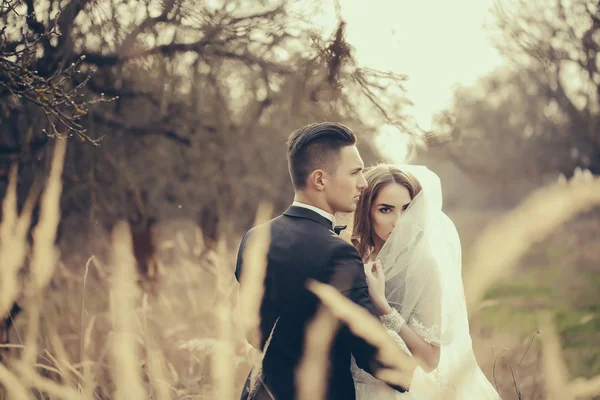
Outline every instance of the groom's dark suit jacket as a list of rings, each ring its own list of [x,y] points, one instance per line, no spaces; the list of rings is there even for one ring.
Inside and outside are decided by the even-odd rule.
[[[254,395],[249,396],[249,379],[243,390],[242,399],[271,399],[269,391],[276,400],[292,400],[296,398],[295,371],[302,357],[307,324],[313,319],[320,303],[317,297],[306,289],[306,285],[309,279],[331,284],[352,301],[366,308],[375,316],[375,311],[369,296],[362,261],[356,249],[333,232],[331,222],[326,218],[306,208],[291,206],[284,214],[268,222],[271,235],[268,257],[264,296],[260,311],[261,323],[262,349],[277,321],[271,340],[263,360],[262,373],[262,383]],[[376,349],[354,334],[343,324],[334,339],[329,357],[328,400],[350,400],[355,398],[354,386],[350,370],[351,353],[359,366],[370,373],[378,365],[374,360]],[[254,228],[245,235],[240,246],[235,274],[239,282],[243,261],[244,251],[249,239],[259,228]]]

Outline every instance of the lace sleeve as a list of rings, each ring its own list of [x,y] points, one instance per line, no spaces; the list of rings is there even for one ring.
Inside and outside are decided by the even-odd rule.
[[[380,319],[383,324],[385,328],[399,333],[401,327],[406,323],[405,319],[402,317],[396,309],[393,309],[392,313],[385,315],[380,316]]]
[[[440,331],[439,325],[435,324],[431,326],[426,326],[420,321],[416,318],[412,318],[410,321],[410,326],[414,332],[418,334],[424,341],[428,343],[436,346],[440,346],[441,342]]]
[[[380,319],[383,324],[385,329],[395,342],[406,352],[411,355],[412,355],[410,351],[406,345],[404,341],[399,334],[400,329],[406,322],[404,318],[394,309],[392,313],[386,315],[380,316]]]

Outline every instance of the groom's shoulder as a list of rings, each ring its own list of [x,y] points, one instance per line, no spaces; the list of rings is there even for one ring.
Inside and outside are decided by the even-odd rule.
[[[308,219],[294,218],[283,215],[273,220],[274,225],[279,229],[272,229],[273,233],[277,232],[286,237],[286,242],[297,242],[302,243],[313,251],[329,253],[352,253],[358,255],[357,249],[332,230],[327,228],[320,224]]]
[[[280,233],[285,226],[286,222],[281,218],[284,216],[279,216],[253,227],[246,232],[242,240],[242,242],[257,234],[261,234],[263,235],[268,234],[271,239],[279,233]]]
[[[284,242],[288,245],[294,242],[302,243],[304,245],[314,251],[320,250],[327,252],[358,254],[357,249],[331,230],[309,219],[295,218],[284,215],[280,215],[272,219],[250,229],[245,236],[246,240],[260,232],[263,234],[269,234],[271,241],[276,241],[278,238],[285,237]]]
[[[354,246],[343,239],[335,234],[330,245],[331,251],[330,249],[332,257],[352,258],[361,259],[359,254],[357,250]]]

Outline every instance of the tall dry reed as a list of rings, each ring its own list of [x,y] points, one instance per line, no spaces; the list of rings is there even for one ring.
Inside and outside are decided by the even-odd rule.
[[[579,213],[585,212],[600,204],[600,178],[587,178],[583,175],[566,183],[557,183],[538,189],[512,210],[488,225],[474,245],[473,252],[465,278],[465,292],[468,308],[471,314],[475,313],[485,293],[491,286],[512,273],[517,266],[517,262],[531,246],[544,238],[554,230]]]
[[[113,251],[113,275],[111,281],[111,314],[113,326],[111,341],[111,350],[113,362],[111,371],[115,385],[114,400],[141,400],[148,397],[142,381],[140,366],[141,357],[140,352],[139,330],[136,312],[136,291],[137,293],[135,260],[132,250],[132,240],[129,226],[124,222],[120,222],[113,229],[112,247]]]
[[[241,343],[234,324],[241,319],[250,340],[255,344],[262,341],[257,331],[269,239],[268,231],[258,235],[245,257],[249,267],[245,271],[238,301],[239,309],[234,308],[235,288],[232,284],[231,254],[222,243],[214,267],[187,265],[180,270],[187,289],[163,294],[146,305],[141,305],[128,227],[123,222],[114,228],[112,244],[113,262],[109,319],[101,313],[87,317],[88,303],[75,306],[80,319],[79,358],[73,357],[59,332],[50,327],[43,312],[43,294],[56,269],[58,252],[54,244],[60,214],[59,207],[62,168],[66,146],[66,141],[57,141],[49,177],[42,196],[40,221],[34,229],[30,269],[24,280],[24,287],[20,285],[28,247],[26,235],[37,194],[33,187],[20,216],[17,212],[16,169],[11,171],[8,189],[2,204],[3,218],[0,224],[0,310],[5,314],[17,298],[24,297],[27,320],[23,343],[13,346],[17,357],[0,366],[0,381],[9,399],[40,398],[96,400],[101,392],[104,398],[126,399],[155,398],[161,400],[187,398],[236,398],[241,388],[235,374],[240,368],[237,358],[248,355],[238,350]],[[470,311],[475,312],[486,290],[513,272],[516,262],[531,245],[573,216],[600,203],[600,182],[597,178],[576,180],[541,189],[529,197],[513,211],[489,226],[479,240],[465,280],[465,290]],[[297,373],[301,398],[322,398],[331,338],[339,323],[346,323],[354,333],[363,337],[378,348],[380,361],[389,367],[378,374],[380,379],[409,387],[416,362],[401,351],[377,320],[327,285],[312,283],[309,288],[322,300],[323,308],[307,330],[307,350]],[[541,318],[543,365],[548,395],[553,399],[594,397],[600,394],[600,375],[591,379],[570,379],[551,316]],[[93,359],[92,350],[103,347],[97,332],[106,324],[112,325],[108,347],[111,357],[107,376],[103,375],[103,351]],[[84,292],[90,288],[91,264],[96,266],[98,279],[104,279],[106,268],[90,260],[80,281]],[[201,348],[200,353],[184,352],[186,342],[178,332],[194,331]],[[265,205],[257,214],[256,225],[269,219],[273,209]],[[199,296],[193,283],[216,290]],[[198,324],[185,320],[186,312],[199,319]],[[146,318],[160,329],[156,332],[145,326]],[[42,332],[49,345],[43,348],[38,345]],[[201,326],[214,323],[214,328],[200,333]],[[204,384],[204,372],[208,366],[211,379]],[[215,281],[203,282],[212,273]],[[174,318],[179,310],[182,316]],[[208,331],[216,335],[209,338]]]

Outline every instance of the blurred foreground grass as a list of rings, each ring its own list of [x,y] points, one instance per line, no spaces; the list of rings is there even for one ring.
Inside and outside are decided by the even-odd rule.
[[[516,395],[509,378],[511,372],[502,358],[506,356],[514,369],[520,361],[521,386],[526,394],[524,398],[547,398],[543,386],[544,377],[541,368],[541,347],[538,339],[544,334],[543,329],[528,349],[529,344],[540,328],[540,313],[549,312],[554,318],[566,364],[571,377],[592,378],[600,374],[600,283],[600,248],[597,241],[600,236],[600,208],[596,207],[566,223],[540,242],[533,244],[519,261],[514,274],[499,281],[487,291],[481,304],[481,312],[471,320],[473,338],[476,348],[480,349],[478,358],[488,376],[493,378],[493,362],[497,363],[497,376],[506,399]],[[471,256],[470,250],[483,226],[498,218],[498,212],[462,211],[453,216],[463,239],[467,264]]]
[[[52,244],[59,215],[56,206],[60,193],[61,148],[57,146],[59,156],[43,196],[42,214],[32,247],[26,245],[23,227],[28,221],[28,208],[16,215],[15,191],[9,191],[3,203],[3,219],[0,228],[0,283],[11,290],[2,290],[2,314],[17,299],[25,310],[16,318],[9,345],[2,347],[4,361],[0,366],[0,398],[81,399],[236,399],[250,367],[261,356],[246,343],[240,322],[237,283],[232,275],[238,238],[224,238],[218,249],[206,250],[197,226],[188,221],[164,221],[159,232],[158,257],[166,268],[156,296],[142,292],[136,278],[129,229],[120,222],[110,238],[99,235],[89,244],[75,236],[60,261]],[[517,218],[532,207],[549,207],[569,196],[579,195],[578,211],[599,204],[597,179],[568,186],[554,186],[524,201],[525,206],[506,214],[504,220],[494,221],[483,234],[475,233],[474,247],[483,261],[479,265],[472,260],[468,234],[461,230],[462,221],[456,220],[466,245],[466,255],[465,289],[473,317],[471,325],[475,354],[491,382],[497,382],[503,398],[544,399],[592,398],[600,394],[598,363],[598,293],[597,254],[593,239],[597,237],[597,219],[584,216],[564,225],[568,211],[548,223],[547,213],[524,222]],[[524,232],[533,235],[515,244],[495,242],[495,237],[523,236]],[[547,331],[532,340],[539,325]],[[482,303],[471,294],[483,293]],[[561,227],[546,236],[554,224]],[[576,377],[594,378],[587,382]],[[518,259],[517,269],[511,262]]]
[[[600,237],[600,210],[580,217],[564,226],[541,243],[534,245],[521,262],[515,275],[503,281],[489,291],[485,297],[482,317],[487,325],[497,328],[506,328],[518,334],[530,334],[538,328],[537,312],[543,310],[551,312],[555,317],[558,330],[569,369],[575,376],[591,377],[600,373],[600,291],[600,248],[595,240],[588,239]]]

